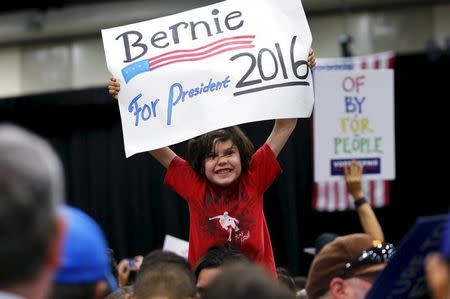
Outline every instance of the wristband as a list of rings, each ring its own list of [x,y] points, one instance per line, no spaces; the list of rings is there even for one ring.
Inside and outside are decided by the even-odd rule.
[[[360,198],[354,201],[355,208],[359,208],[362,205],[368,202],[366,200],[363,196],[362,198]]]

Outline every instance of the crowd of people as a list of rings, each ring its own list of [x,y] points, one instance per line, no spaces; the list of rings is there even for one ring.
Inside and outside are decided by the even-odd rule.
[[[395,253],[394,245],[385,242],[383,231],[372,208],[364,198],[362,187],[362,166],[355,161],[344,168],[344,177],[364,232],[340,236],[328,233],[318,237],[311,266],[307,275],[305,288],[299,288],[287,269],[276,267],[269,232],[263,211],[262,196],[282,170],[276,159],[296,125],[297,119],[277,119],[271,132],[263,146],[255,151],[249,138],[237,127],[230,127],[207,133],[189,141],[188,157],[184,160],[167,147],[151,151],[151,155],[167,169],[164,183],[186,199],[190,211],[189,255],[187,260],[177,254],[159,249],[115,263],[103,232],[96,221],[79,208],[67,205],[64,201],[64,179],[61,162],[52,147],[42,138],[22,128],[12,125],[0,125],[0,295],[0,299],[79,299],[124,298],[128,299],[225,298],[306,298],[313,299],[336,298],[364,298],[378,276]],[[428,256],[424,265],[431,294],[437,299],[450,298],[450,229],[443,233],[441,251]],[[110,94],[115,98],[120,89],[120,83],[112,77],[109,83]],[[307,61],[311,69],[316,64],[312,49]]]

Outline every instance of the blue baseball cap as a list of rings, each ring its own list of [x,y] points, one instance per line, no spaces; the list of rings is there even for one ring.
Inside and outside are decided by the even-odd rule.
[[[58,271],[54,279],[55,283],[68,284],[75,284],[90,283],[105,280],[108,284],[111,291],[117,290],[117,282],[111,272],[110,261],[106,239],[99,225],[89,216],[78,208],[65,205],[60,207],[59,211],[66,223],[66,232],[63,243],[63,249],[61,261]]]
[[[443,233],[442,238],[440,252],[443,257],[447,260],[450,261],[450,214],[449,212],[447,219],[447,221],[445,229]]]

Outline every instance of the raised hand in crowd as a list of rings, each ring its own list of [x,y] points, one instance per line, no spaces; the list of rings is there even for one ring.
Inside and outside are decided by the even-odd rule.
[[[356,161],[352,161],[351,165],[348,165],[344,166],[344,176],[346,184],[347,190],[352,196],[353,200],[357,200],[365,197],[362,189],[362,181],[363,167],[360,163]]]
[[[118,278],[118,282],[120,287],[124,287],[133,283],[136,275],[138,271],[139,270],[143,260],[143,256],[138,255],[140,256],[135,256],[134,258],[128,259],[122,259],[118,264],[117,268]]]
[[[365,198],[364,193],[362,189],[362,183],[363,167],[360,163],[356,161],[352,161],[351,165],[344,166],[344,176],[346,184],[347,190],[351,195],[354,201],[355,207],[357,211],[361,224],[365,233],[369,234],[371,236],[376,240],[383,242],[384,240],[384,236],[383,231],[379,222],[372,208]]]

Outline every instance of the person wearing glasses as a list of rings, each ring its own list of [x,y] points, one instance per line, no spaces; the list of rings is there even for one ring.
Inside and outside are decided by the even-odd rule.
[[[379,242],[369,235],[361,233],[356,233],[338,237],[324,246],[320,252],[315,256],[308,273],[306,285],[306,292],[309,299],[363,299],[371,287],[377,276],[383,269],[386,263],[394,252],[394,248],[392,244]]]

